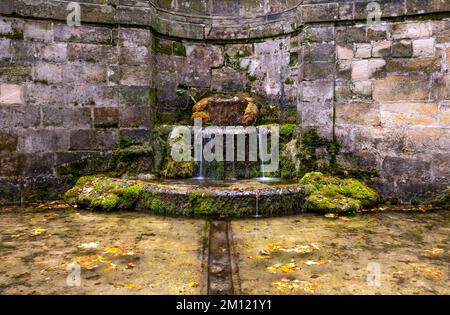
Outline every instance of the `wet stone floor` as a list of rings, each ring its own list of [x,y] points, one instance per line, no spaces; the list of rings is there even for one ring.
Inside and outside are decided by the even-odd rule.
[[[450,211],[424,212],[395,212],[388,211],[335,218],[312,214],[304,214],[275,218],[248,218],[228,221],[226,230],[228,246],[224,245],[233,267],[226,269],[233,274],[224,277],[232,282],[232,293],[253,294],[450,294],[449,285],[450,258],[449,254],[450,226]],[[131,212],[106,214],[83,211],[58,203],[21,207],[5,207],[0,209],[0,294],[200,294],[208,292],[208,250],[210,222],[206,219],[163,218],[144,213]]]

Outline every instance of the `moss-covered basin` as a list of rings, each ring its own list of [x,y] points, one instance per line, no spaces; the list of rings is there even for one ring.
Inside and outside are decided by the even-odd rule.
[[[82,208],[103,211],[126,210],[145,210],[156,214],[182,216],[225,216],[236,217],[260,215],[276,215],[301,212],[304,208],[304,188],[297,183],[289,181],[261,182],[257,180],[225,180],[217,181],[179,180],[151,180],[147,181],[111,178],[103,176],[90,176],[80,178],[75,186],[65,194],[66,200],[70,203]]]

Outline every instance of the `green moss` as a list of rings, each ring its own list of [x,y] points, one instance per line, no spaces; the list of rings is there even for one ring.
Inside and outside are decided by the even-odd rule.
[[[173,53],[178,56],[186,57],[187,55],[186,48],[183,43],[179,42],[174,42],[172,46]]]
[[[317,212],[324,213],[354,213],[362,208],[361,202],[357,200],[340,195],[328,192],[315,192],[307,198],[304,206],[307,211]]]
[[[154,48],[156,53],[165,54],[171,55],[172,53],[173,46],[171,45],[162,44],[160,39],[156,37],[155,39]]]
[[[361,209],[375,206],[380,200],[379,194],[373,189],[367,186],[355,179],[342,179],[324,174],[320,172],[312,172],[307,174],[298,182],[307,188],[308,197],[304,207],[309,211],[322,212],[335,212],[352,213]]]
[[[292,52],[291,51],[290,56],[289,66],[292,67],[296,66],[298,63],[298,53],[296,52]]]
[[[0,38],[6,38],[16,40],[23,40],[24,38],[23,32],[19,31],[15,29],[12,29],[12,31],[8,33],[0,33]]]
[[[435,209],[450,210],[450,189],[447,190],[439,195],[438,195],[432,203],[432,207]]]
[[[162,176],[166,178],[189,178],[193,177],[194,167],[194,165],[192,161],[186,161],[176,162],[171,159],[169,159],[162,173]]]
[[[287,141],[291,140],[295,129],[298,126],[295,124],[283,124],[281,125],[280,126],[280,136],[285,137]]]

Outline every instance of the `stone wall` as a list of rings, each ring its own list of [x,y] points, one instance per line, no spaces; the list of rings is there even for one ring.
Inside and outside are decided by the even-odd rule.
[[[153,35],[149,30],[143,29],[84,25],[79,27],[69,27],[64,22],[0,17],[0,201],[32,200],[59,192],[71,180],[58,172],[59,165],[87,158],[91,159],[106,154],[117,147],[119,141],[134,141],[148,139],[151,116],[152,51],[151,46]]]
[[[366,24],[368,0],[335,1],[319,0],[262,0],[80,0],[82,27],[69,27],[66,23],[68,1],[44,0],[3,0],[0,4],[0,202],[43,199],[58,195],[76,175],[60,172],[61,166],[68,163],[108,156],[120,143],[148,140],[155,117],[164,122],[177,121],[188,109],[188,95],[177,93],[178,87],[193,87],[199,96],[210,91],[248,93],[259,98],[262,104],[296,108],[303,129],[316,128],[329,138],[336,136],[344,145],[340,162],[349,169],[373,169],[381,175],[377,184],[386,196],[399,196],[405,199],[426,197],[428,192],[443,189],[449,185],[450,138],[449,89],[450,5],[449,1],[379,0],[384,23],[370,26]]]
[[[449,59],[450,53],[450,19],[400,22],[387,22],[370,26],[365,23],[356,23],[351,25],[329,24],[316,24],[307,26],[302,34],[302,80],[299,86],[300,95],[298,109],[303,127],[314,127],[330,137],[334,134],[344,146],[340,162],[349,170],[375,170],[380,176],[377,186],[387,196],[399,196],[407,200],[425,197],[431,192],[445,188],[449,185],[450,155],[450,93]]]

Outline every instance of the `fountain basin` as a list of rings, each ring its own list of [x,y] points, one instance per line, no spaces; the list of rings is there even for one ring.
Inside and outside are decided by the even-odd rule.
[[[81,208],[104,211],[123,210],[129,210],[148,211],[156,214],[172,216],[211,216],[234,217],[268,216],[297,213],[302,212],[305,195],[305,190],[301,185],[290,181],[280,181],[262,182],[255,180],[155,180],[146,181],[127,179],[119,179],[103,177],[87,177],[81,179],[74,188],[66,193],[67,201]]]

